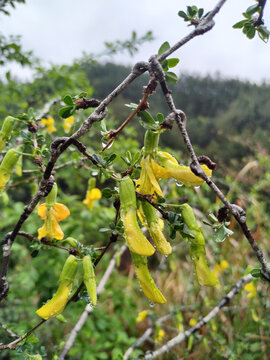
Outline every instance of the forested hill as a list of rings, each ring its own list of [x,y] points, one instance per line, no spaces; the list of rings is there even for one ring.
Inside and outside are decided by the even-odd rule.
[[[188,118],[187,124],[190,136],[199,153],[208,155],[221,164],[231,169],[237,169],[257,153],[270,154],[270,85],[257,85],[233,79],[224,79],[219,76],[213,76],[201,77],[197,75],[180,74],[179,82],[175,85],[170,85],[177,107],[185,112]],[[60,98],[67,94],[75,95],[87,89],[89,95],[102,99],[118,85],[130,72],[130,68],[110,63],[104,64],[96,64],[82,60],[70,66],[53,66],[48,70],[38,69],[34,80],[30,83],[23,83],[8,76],[8,82],[0,82],[0,118],[10,115],[15,116],[19,113],[28,111],[29,107],[39,110],[51,99]],[[113,116],[120,124],[131,111],[124,105],[131,102],[138,103],[142,95],[143,86],[147,84],[149,78],[145,74],[137,79],[110,104],[113,111],[109,116]],[[153,116],[160,111],[166,116],[169,111],[163,96],[159,90],[149,99],[150,111]],[[162,143],[174,148],[183,150],[183,156],[187,155],[183,142],[180,138],[176,128],[160,138]],[[51,114],[55,119],[57,127],[61,130],[63,121],[56,115],[60,106],[56,104]],[[137,124],[135,117],[130,124]],[[81,113],[82,118],[87,115]]]
[[[228,165],[238,167],[239,163],[258,152],[270,152],[270,86],[265,84],[260,86],[234,79],[224,79],[219,76],[209,76],[203,77],[185,74],[181,74],[179,82],[171,87],[177,107],[183,110],[188,117],[188,128],[192,139],[200,151]],[[83,65],[84,69],[90,82],[94,89],[94,96],[102,98],[112,90],[129,72],[131,68],[109,63],[104,65]],[[138,102],[141,96],[142,86],[147,83],[146,75],[134,82],[116,101],[113,106],[117,117],[122,121],[128,112],[124,113],[121,105],[131,102]],[[161,94],[157,92],[150,100],[150,111],[153,115],[159,112],[168,113],[168,108]],[[185,149],[179,138],[178,133],[175,128],[167,138],[167,142],[169,146]]]

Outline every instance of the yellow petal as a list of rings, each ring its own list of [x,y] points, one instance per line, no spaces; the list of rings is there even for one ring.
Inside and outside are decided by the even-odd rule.
[[[196,276],[200,285],[203,286],[215,286],[219,284],[218,280],[210,270],[206,262],[205,255],[201,254],[198,259],[194,256],[192,259],[195,269]]]
[[[137,254],[147,256],[151,256],[155,252],[154,248],[143,234],[138,224],[136,216],[136,209],[131,209],[125,214],[121,211],[121,218],[123,222],[124,228],[125,238],[128,246],[131,251]]]
[[[44,222],[44,225],[40,228],[38,230],[38,239],[40,239],[47,236],[47,232],[46,225]]]
[[[89,191],[90,192],[89,196],[91,199],[92,200],[98,200],[100,199],[102,195],[101,191],[97,188],[94,188]]]
[[[149,180],[148,180],[151,186],[151,192],[149,193],[148,191],[148,194],[154,194],[156,192],[158,195],[163,196],[163,194],[161,190],[157,180],[155,176],[151,165],[150,164],[148,159],[143,159],[141,162],[142,167],[146,168],[145,169],[146,175],[144,176],[148,177]],[[147,194],[143,188],[142,190],[142,184],[141,182],[140,190],[143,194]]]
[[[172,251],[171,245],[170,244],[166,239],[160,228],[159,224],[153,222],[150,227],[149,229],[150,235],[154,242],[159,252],[163,255],[169,255]]]
[[[66,218],[70,215],[70,212],[68,208],[64,205],[60,203],[55,203],[53,210],[53,215],[57,221],[60,221]]]
[[[135,267],[136,273],[142,289],[147,298],[152,301],[156,303],[160,303],[161,304],[166,303],[166,299],[165,298],[161,292],[157,287],[152,278],[147,267],[147,265],[141,264],[137,267]]]
[[[64,234],[61,228],[56,219],[57,218],[52,217],[51,224],[51,229],[50,233],[52,234],[52,238],[55,238],[56,240],[60,240],[64,238]]]
[[[64,309],[66,305],[68,298],[72,285],[67,286],[65,282],[62,282],[59,286],[58,290],[57,291],[51,300],[46,303],[46,304],[36,311],[37,315],[46,320],[52,317],[54,317],[61,313]]]
[[[161,154],[165,156],[171,161],[176,164],[178,164],[178,161],[170,154],[166,152],[161,152]]]
[[[46,203],[41,204],[38,208],[38,215],[42,218],[40,219],[44,220],[46,216]]]

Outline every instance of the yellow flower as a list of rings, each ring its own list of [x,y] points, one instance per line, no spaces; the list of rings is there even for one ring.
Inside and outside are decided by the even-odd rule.
[[[138,315],[136,319],[137,324],[138,323],[141,322],[147,317],[149,312],[146,310],[142,311],[138,314]]]
[[[221,264],[216,264],[213,270],[213,274],[217,277],[222,273],[226,271],[226,270],[229,266],[229,263],[225,260],[223,260],[219,263]]]
[[[244,288],[248,293],[247,297],[249,298],[253,298],[256,297],[257,293],[256,287],[255,286],[253,282],[249,282],[251,283],[246,284]]]
[[[55,126],[54,125],[54,118],[52,117],[48,117],[50,118],[43,118],[41,119],[41,123],[46,126],[46,130],[50,133],[55,132],[56,130]]]
[[[64,309],[66,305],[68,298],[70,292],[72,288],[72,283],[68,285],[66,284],[68,283],[64,282],[59,284],[59,286],[57,291],[51,300],[46,303],[46,304],[36,311],[37,315],[46,320],[52,317],[54,317],[61,313]]]
[[[191,318],[189,322],[189,324],[192,328],[193,327],[197,324],[197,320],[195,318]]]
[[[66,133],[68,133],[70,131],[72,124],[73,126],[74,120],[74,116],[71,116],[63,120],[63,126]]]
[[[194,174],[191,170],[189,166],[179,165],[177,161],[171,154],[164,152],[157,152],[157,162],[152,159],[151,163],[153,171],[157,179],[161,178],[166,179],[170,178],[170,177],[174,178],[182,183],[186,186],[198,186],[202,184],[204,180]],[[212,172],[204,163],[201,167],[207,176],[211,176]]]
[[[102,195],[100,190],[98,188],[94,188],[92,189],[87,191],[86,197],[83,201],[84,205],[85,203],[91,212],[92,210],[94,205],[94,201],[100,199]]]
[[[200,253],[198,258],[196,255],[191,255],[192,260],[194,265],[196,276],[200,285],[203,286],[215,286],[219,284],[219,282],[214,273],[211,272],[206,262],[205,255]]]
[[[140,178],[137,180],[136,185],[138,185],[138,191],[144,194],[154,195],[156,191],[157,195],[163,196],[163,194],[156,177],[153,171],[153,169],[151,165],[151,160],[150,156],[145,157],[147,158],[142,159],[140,165],[141,165],[141,169]]]
[[[69,209],[64,205],[60,203],[56,203],[49,208],[45,202],[38,207],[38,214],[44,222],[44,225],[38,229],[38,238],[40,239],[47,236],[50,240],[54,238],[58,240],[63,240],[64,234],[58,222],[68,217],[70,213]]]
[[[165,334],[164,330],[162,329],[161,328],[158,332],[157,336],[155,338],[155,342],[161,342]]]
[[[177,326],[177,330],[180,332],[183,332],[184,330],[183,324],[181,323],[180,322]]]

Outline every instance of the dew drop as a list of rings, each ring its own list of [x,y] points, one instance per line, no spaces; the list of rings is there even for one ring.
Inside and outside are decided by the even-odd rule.
[[[108,143],[103,143],[102,141],[102,147],[105,148],[106,146],[106,149],[110,149],[114,142],[113,140],[108,146]]]
[[[182,187],[184,184],[182,182],[178,181],[177,180],[175,184],[177,185],[175,186]]]

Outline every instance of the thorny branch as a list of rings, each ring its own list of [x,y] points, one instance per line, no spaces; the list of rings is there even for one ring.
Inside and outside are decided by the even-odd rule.
[[[88,304],[85,308],[84,312],[81,315],[75,326],[72,330],[66,343],[59,357],[58,356],[58,360],[63,360],[68,353],[72,346],[79,332],[85,323],[89,314],[93,312],[93,308],[91,304]],[[116,262],[116,255],[114,255],[114,256],[110,262],[98,286],[97,291],[97,295],[99,296],[102,292],[115,266]],[[126,249],[126,245],[123,245],[119,251],[119,255],[121,256],[124,252]]]
[[[171,127],[174,121],[176,121],[192,160],[190,167],[194,174],[202,178],[220,199],[233,215],[239,224],[245,236],[249,242],[257,257],[262,266],[261,273],[266,280],[270,282],[270,269],[264,256],[246,223],[246,213],[242,208],[234,204],[231,204],[213,181],[205,174],[200,165],[200,161],[195,152],[187,131],[186,128],[187,119],[185,114],[182,110],[178,110],[175,105],[172,94],[167,85],[164,72],[160,63],[156,55],[150,58],[151,68],[160,84],[167,103],[172,112],[165,120],[167,127]]]
[[[252,276],[253,275],[249,274],[244,277],[238,280],[229,293],[222,298],[218,305],[214,308],[194,326],[187,330],[178,334],[177,336],[173,338],[164,345],[157,350],[148,354],[145,354],[145,360],[151,360],[156,358],[168,352],[174,347],[182,342],[196,332],[205,325],[212,319],[216,316],[221,309],[230,302],[233,297],[237,294],[244,285],[252,280]]]
[[[254,26],[257,26],[264,25],[263,14],[264,16],[264,10],[267,0],[261,0],[257,1],[259,2],[260,9],[258,19],[254,22]]]
[[[160,63],[175,51],[194,38],[207,32],[213,28],[214,24],[214,17],[225,3],[227,0],[220,0],[215,7],[192,31],[159,57],[155,56],[150,58],[149,63],[143,62],[139,62],[133,67],[132,71],[104,100],[100,102],[94,99],[96,108],[77,131],[69,137],[55,139],[51,145],[51,155],[46,167],[40,164],[43,171],[43,176],[39,184],[38,190],[30,202],[25,208],[13,230],[5,235],[2,242],[3,257],[0,281],[0,300],[5,299],[8,293],[7,271],[12,244],[19,233],[22,226],[34,210],[39,201],[48,195],[54,182],[53,173],[62,165],[54,166],[61,155],[70,145],[74,145],[90,160],[97,166],[99,166],[87,151],[86,148],[78,139],[88,133],[94,123],[100,121],[106,116],[107,112],[106,108],[113,100],[117,96],[134,80],[148,70],[151,76],[155,74],[156,79],[160,82],[163,91],[167,102],[172,112],[171,116],[167,117],[164,125],[171,125],[175,121],[177,123],[192,159],[191,170],[205,181],[223,202],[239,223],[244,233],[262,265],[262,275],[270,282],[270,271],[263,255],[246,224],[246,219],[244,211],[234,204],[230,204],[218,188],[205,174],[202,170],[189,138],[185,125],[186,117],[184,113],[175,107],[171,93],[168,89]],[[0,350],[7,348],[14,349],[17,344],[45,322],[45,320],[41,320],[36,326],[14,342],[7,345],[0,346]],[[218,307],[223,307],[238,290],[239,281],[234,289],[227,296],[224,305],[220,303]],[[77,105],[82,108],[88,107],[87,99],[82,103]],[[172,339],[166,346],[165,350],[175,342],[180,339],[176,340]],[[74,301],[82,287],[81,285],[72,298]],[[262,13],[266,0],[262,7],[261,13]],[[103,251],[103,255],[108,247]]]

